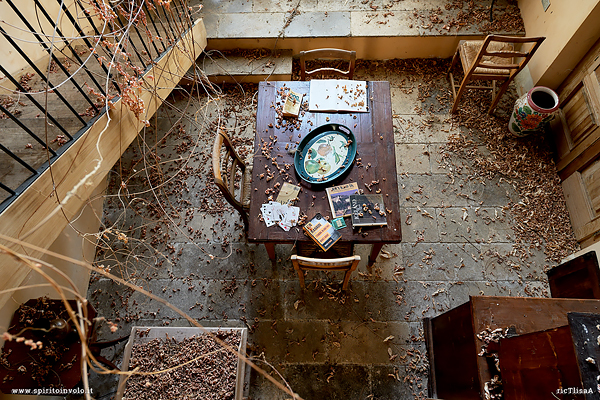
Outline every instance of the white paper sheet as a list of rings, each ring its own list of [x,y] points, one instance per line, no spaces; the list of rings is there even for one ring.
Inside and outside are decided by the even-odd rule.
[[[367,99],[367,81],[339,80],[311,80],[309,92],[309,110],[315,112],[315,111],[332,112],[342,111],[351,112],[368,112]]]

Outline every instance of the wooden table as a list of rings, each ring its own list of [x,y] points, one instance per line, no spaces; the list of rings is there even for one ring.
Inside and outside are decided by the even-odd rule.
[[[331,212],[324,187],[316,188],[300,180],[294,170],[294,156],[286,148],[293,148],[312,130],[326,123],[338,123],[351,129],[357,141],[357,160],[348,173],[341,181],[336,181],[331,186],[355,181],[368,194],[368,188],[364,185],[376,181],[380,182],[372,186],[373,193],[379,188],[384,197],[384,206],[393,212],[387,216],[387,226],[363,228],[361,232],[351,227],[351,222],[346,218],[347,227],[340,230],[342,236],[339,242],[373,244],[368,263],[369,267],[374,263],[382,246],[387,243],[399,243],[402,237],[401,232],[394,140],[389,82],[367,82],[369,112],[361,113],[302,112],[298,119],[292,118],[279,123],[277,109],[284,107],[279,93],[286,88],[304,94],[303,103],[309,104],[309,81],[282,81],[278,82],[261,82],[259,86],[256,131],[254,150],[251,203],[249,215],[248,241],[264,244],[271,260],[275,259],[274,244],[312,242],[303,232],[301,227],[293,227],[288,233],[276,225],[267,228],[260,218],[260,206],[269,201],[266,192],[277,183],[290,182],[294,184],[301,182],[302,187],[297,205],[310,219],[317,213],[331,217]],[[278,190],[274,190],[273,201],[277,196]],[[275,176],[268,181],[269,174]]]

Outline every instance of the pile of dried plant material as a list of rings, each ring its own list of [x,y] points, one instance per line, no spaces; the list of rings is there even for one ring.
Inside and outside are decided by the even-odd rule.
[[[510,328],[501,329],[501,328],[492,329],[488,327],[484,331],[480,332],[476,335],[479,340],[483,342],[480,353],[478,355],[481,357],[489,357],[493,362],[493,364],[487,363],[490,367],[491,380],[484,383],[484,396],[486,400],[489,400],[493,399],[498,400],[503,398],[503,390],[500,371],[498,351],[499,341],[503,338],[511,336]]]
[[[51,300],[45,296],[20,305],[15,312],[13,319],[14,324],[3,336],[5,342],[0,359],[0,364],[4,367],[2,384],[15,380],[21,384],[25,382],[34,385],[28,387],[50,387],[63,388],[59,374],[76,366],[76,356],[71,359],[66,356],[71,346],[76,346],[80,344],[77,333],[71,328],[67,311],[59,300]],[[61,320],[65,329],[54,329],[54,322]],[[16,364],[10,364],[12,359]]]
[[[514,187],[520,198],[518,202],[507,204],[507,208],[511,211],[514,219],[515,245],[522,258],[527,258],[529,249],[543,249],[549,262],[557,262],[579,249],[573,233],[561,185],[552,156],[551,145],[542,132],[536,133],[524,138],[513,137],[508,130],[509,112],[496,111],[496,115],[487,115],[487,108],[490,103],[490,94],[486,91],[470,91],[462,99],[453,120],[468,130],[468,136],[459,135],[451,136],[445,150],[459,155],[469,160],[471,169],[469,179],[486,181],[495,178],[508,182]],[[478,147],[485,145],[487,155],[482,153]]]
[[[127,381],[123,398],[135,400],[184,399],[223,400],[234,399],[235,394],[238,358],[236,354],[227,350],[220,345],[208,334],[183,339],[179,341],[173,338],[159,339],[153,339],[145,343],[133,345],[129,366],[130,371],[135,369],[142,374],[133,374]],[[215,336],[236,350],[239,347],[241,336],[239,332],[227,331],[218,331]]]
[[[428,31],[434,31],[440,34],[456,33],[465,30],[473,30],[485,33],[524,33],[524,26],[518,5],[516,0],[508,0],[506,4],[496,4],[490,10],[490,3],[480,4],[482,2],[458,0],[448,0],[444,6],[429,10],[414,10],[412,18],[415,27]]]
[[[561,185],[553,159],[551,144],[541,131],[524,138],[513,137],[508,130],[508,122],[516,96],[513,89],[505,93],[493,115],[486,114],[492,99],[489,91],[467,90],[461,99],[456,113],[450,117],[452,123],[464,128],[462,135],[453,135],[441,151],[442,163],[451,166],[453,157],[458,156],[468,161],[468,170],[461,172],[470,180],[478,180],[486,184],[493,179],[510,183],[520,198],[518,202],[506,204],[505,209],[512,213],[516,250],[521,259],[528,259],[530,249],[543,249],[549,262],[557,262],[579,249],[573,233]],[[399,59],[384,61],[357,60],[357,69],[370,72],[389,71],[390,75],[402,71],[401,89],[408,93],[416,89],[422,105],[416,112],[426,119],[433,119],[435,114],[448,112],[453,100],[447,76],[450,60],[428,59]],[[453,168],[456,174],[461,168]],[[365,79],[359,74],[358,79]],[[410,83],[418,83],[416,87]]]

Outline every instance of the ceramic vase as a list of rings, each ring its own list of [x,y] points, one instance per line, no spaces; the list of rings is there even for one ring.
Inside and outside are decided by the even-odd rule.
[[[554,117],[554,113],[559,109],[559,100],[557,94],[552,90],[546,87],[539,86],[533,88],[516,101],[514,107],[509,123],[509,129],[512,134],[518,137],[523,137],[535,131],[539,131],[542,127]]]

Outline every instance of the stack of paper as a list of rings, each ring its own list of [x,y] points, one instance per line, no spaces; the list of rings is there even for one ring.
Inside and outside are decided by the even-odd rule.
[[[261,210],[264,221],[267,227],[277,224],[286,231],[290,231],[291,227],[296,226],[299,216],[299,207],[287,205],[284,205],[274,201],[270,201],[269,203],[266,203],[261,206]]]
[[[354,112],[368,112],[367,97],[367,82],[363,81],[341,80],[311,80],[309,92],[309,111],[318,111],[335,112],[339,111]]]

